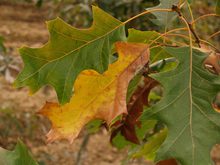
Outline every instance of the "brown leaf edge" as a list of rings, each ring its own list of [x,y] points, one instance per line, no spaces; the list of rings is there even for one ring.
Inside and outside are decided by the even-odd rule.
[[[132,78],[134,73],[138,72],[142,69],[141,68],[145,66],[149,59],[149,50],[148,46],[149,45],[136,43],[117,42],[116,44],[116,48],[118,52],[122,51],[125,54],[133,54],[138,53],[139,55],[128,67],[125,71],[122,72],[118,79],[120,79],[118,81],[117,90],[119,90],[116,95],[115,98],[122,98],[121,102],[117,101],[117,105],[116,102],[114,106],[114,111],[103,111],[97,113],[99,114],[95,114],[93,118],[87,118],[85,124],[88,124],[87,120],[97,119],[101,119],[105,121],[107,124],[109,126],[113,119],[122,114],[127,114],[126,97],[127,87],[129,83]],[[72,133],[68,135],[64,135],[58,131],[58,130],[52,123],[52,127],[51,129],[46,136],[47,136],[47,142],[49,143],[59,139],[67,139],[72,143],[75,138],[77,138],[78,135],[81,130],[81,129],[76,133]],[[49,113],[52,112],[53,108],[57,108],[62,109],[62,106],[57,103],[47,102],[46,103],[40,110],[37,114],[39,114],[49,118],[51,120],[49,117]]]
[[[138,120],[141,115],[143,111],[144,106],[149,106],[148,98],[149,92],[150,94],[151,89],[160,84],[155,80],[149,77],[145,77],[143,81],[143,83],[139,84],[139,85],[131,97],[127,105],[128,114],[123,116],[122,119],[117,121],[112,125],[113,131],[112,131],[110,140],[112,144],[112,142],[115,136],[119,133],[121,133],[121,135],[125,137],[125,139],[135,144],[140,144],[138,137],[137,137],[135,128],[136,126],[141,127],[141,122]]]
[[[220,75],[220,53],[218,53],[212,52],[206,59],[204,62],[205,67],[211,72],[214,74]]]

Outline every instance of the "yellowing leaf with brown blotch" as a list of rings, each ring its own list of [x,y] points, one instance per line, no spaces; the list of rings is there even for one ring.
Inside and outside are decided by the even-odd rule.
[[[118,60],[114,63],[109,65],[109,69],[103,74],[100,74],[93,70],[86,70],[80,73],[74,85],[74,94],[71,99],[70,103],[68,103],[62,106],[56,103],[48,103],[44,106],[40,112],[42,114],[50,119],[52,123],[52,128],[47,136],[49,142],[59,139],[66,138],[72,142],[78,135],[83,126],[92,120],[97,119],[101,119],[105,121],[109,124],[118,116],[124,113],[127,113],[126,102],[127,87],[130,81],[136,73],[148,63],[149,57],[149,50],[147,44],[141,44],[129,43],[117,42],[116,45],[116,49],[119,55]]]

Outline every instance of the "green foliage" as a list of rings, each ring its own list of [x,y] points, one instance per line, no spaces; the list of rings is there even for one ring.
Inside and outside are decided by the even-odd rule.
[[[137,146],[129,152],[129,157],[134,159],[135,158],[139,158],[143,157],[147,160],[154,160],[155,158],[156,153],[158,149],[164,141],[167,135],[167,129],[164,129],[159,132],[149,137],[148,138],[147,142],[146,142],[141,145]]]
[[[63,104],[69,101],[72,94],[72,90],[74,82],[77,76],[82,70],[89,69],[93,69],[102,74],[108,67],[109,61],[113,47],[114,42],[121,40],[125,40],[124,27],[122,23],[101,10],[97,7],[93,7],[93,12],[94,22],[92,28],[85,30],[79,30],[68,25],[60,19],[58,18],[52,21],[48,22],[48,28],[50,32],[50,40],[44,47],[36,49],[24,47],[20,49],[21,56],[25,64],[24,70],[20,73],[15,82],[15,87],[21,87],[27,85],[33,93],[40,89],[44,85],[48,84],[54,87],[57,93],[58,98],[61,104]]]
[[[66,105],[59,105],[55,103],[46,104],[43,109],[44,115],[50,118],[52,116],[55,122],[53,131],[49,133],[51,139],[56,139],[57,134],[55,125],[58,124],[62,125],[61,115],[58,121],[56,112],[60,112],[69,119],[73,106],[88,110],[90,105],[92,110],[100,112],[94,118],[101,119],[108,117],[127,107],[128,114],[123,116],[116,116],[115,123],[111,125],[108,123],[109,130],[113,130],[113,125],[118,122],[120,126],[126,126],[124,135],[120,130],[112,141],[115,146],[119,148],[123,148],[129,146],[130,150],[128,158],[136,158],[143,157],[157,161],[174,158],[182,165],[202,165],[213,164],[210,158],[210,151],[212,146],[219,142],[220,136],[220,114],[213,109],[212,102],[216,95],[220,90],[220,78],[217,71],[215,75],[205,69],[204,62],[210,52],[215,53],[220,51],[214,45],[207,41],[201,39],[191,22],[192,18],[188,19],[182,10],[192,11],[190,7],[187,3],[192,1],[176,0],[161,0],[160,6],[149,8],[140,14],[135,16],[124,22],[119,21],[97,7],[93,7],[93,24],[91,28],[82,30],[71,27],[58,18],[49,22],[48,27],[50,34],[50,39],[48,43],[41,48],[30,48],[26,47],[19,49],[25,65],[23,70],[19,75],[14,84],[18,87],[29,86],[33,94],[43,86],[49,84],[55,88],[60,103]],[[83,73],[85,78],[90,78],[92,72],[94,80],[100,80],[95,76],[105,77],[109,64],[114,65],[117,60],[115,55],[116,51],[113,45],[118,41],[125,41],[129,42],[130,48],[126,47],[129,51],[125,49],[122,53],[131,55],[140,51],[135,44],[140,43],[145,48],[139,54],[139,58],[149,50],[145,44],[149,45],[150,55],[150,60],[145,67],[141,67],[148,61],[134,61],[130,64],[138,64],[141,68],[133,75],[133,79],[128,86],[128,90],[121,86],[113,86],[123,91],[123,96],[111,91],[110,86],[114,82],[96,82],[97,87],[103,85],[106,95],[99,91],[93,99],[91,92],[87,94],[90,101],[84,100],[79,104],[76,100],[71,104],[64,104],[70,101],[75,80]],[[154,31],[141,31],[133,29],[128,29],[128,37],[126,38],[124,25],[141,16],[146,15],[148,11],[158,9],[158,12],[151,12],[157,19],[153,21],[165,29],[165,33],[161,33]],[[150,95],[149,92],[153,87],[143,88],[141,92],[136,95],[139,86],[146,87],[142,80],[143,76],[147,77],[149,75],[160,83],[163,88],[164,93],[160,95]],[[173,32],[181,32],[183,33],[171,33],[168,27],[173,21],[173,17],[179,17],[179,22],[181,29],[173,29]],[[94,134],[102,124],[102,121],[96,121],[87,125],[89,132]],[[86,92],[94,88],[94,84],[88,83],[84,79],[78,85],[80,89]],[[67,128],[59,127],[62,133],[59,134],[59,138],[66,137],[63,135],[70,130],[69,126],[76,124],[74,119],[74,122],[66,121]],[[131,75],[135,69],[128,66],[119,74],[117,78],[121,78],[121,75]],[[161,98],[160,102],[143,110],[143,105],[150,106],[148,99],[148,95],[155,98],[156,102]],[[84,115],[86,120],[88,115],[80,112],[77,124],[83,123],[80,117]],[[132,138],[136,138],[136,135],[128,137],[134,129],[137,136],[138,142],[134,142]],[[216,11],[219,13],[219,9],[220,1],[217,1]],[[129,108],[132,104],[134,110],[133,114],[129,112]],[[106,94],[116,95],[114,101]],[[127,83],[127,77],[125,76],[121,84]],[[124,97],[124,93],[127,93],[126,101],[120,99]],[[108,110],[104,111],[107,107],[113,107],[110,112]],[[115,68],[114,72],[117,72],[121,63]],[[95,74],[91,69],[96,71],[102,75]],[[90,104],[95,100],[97,104]],[[74,128],[79,133],[79,128]],[[104,2],[110,4],[110,0]],[[113,1],[117,4],[122,4],[119,2]],[[176,11],[172,6],[176,5]],[[90,69],[88,72],[81,72]],[[125,120],[130,117],[132,120]],[[197,39],[195,43],[193,37]],[[141,112],[143,114],[140,121]],[[188,33],[183,32],[187,29]],[[97,95],[102,97],[98,99]],[[87,111],[88,114],[93,111]],[[212,67],[217,70],[214,65]],[[73,115],[70,117],[75,119]],[[125,101],[127,105],[123,104]]]
[[[158,32],[152,31],[141,31],[133,29],[129,29],[128,32],[128,42],[137,42],[149,44],[152,44],[152,46],[156,46],[157,44],[154,43],[154,41],[161,42],[163,42],[163,37],[160,37],[160,34]],[[163,47],[159,47],[161,46],[150,49],[150,63],[153,63],[159,60],[164,59],[169,57],[171,56],[167,53],[168,52],[163,50]]]
[[[86,127],[87,129],[90,134],[98,132],[100,128],[103,123],[101,120],[95,120],[91,122],[86,125]]]
[[[149,120],[143,123],[141,128],[138,128],[137,126],[136,130],[138,138],[140,141],[144,141],[145,136],[146,132],[148,132],[152,131],[156,124],[156,121],[154,120]],[[128,141],[120,134],[118,134],[113,140],[113,145],[120,149],[130,146],[132,148],[130,149],[135,149],[137,146],[139,149],[139,145],[132,143]]]
[[[213,164],[209,157],[211,147],[219,141],[220,137],[220,114],[213,109],[212,102],[215,96],[220,89],[220,77],[212,74],[203,68],[203,63],[207,55],[197,50],[193,50],[192,55],[190,52],[190,48],[186,47],[181,48],[165,48],[168,52],[178,59],[178,65],[176,69],[168,72],[164,72],[152,75],[152,77],[159,81],[164,86],[164,95],[161,101],[143,114],[142,120],[152,119],[156,119],[163,122],[167,126],[169,131],[167,139],[158,152],[156,161],[172,158],[176,158],[182,165],[194,165],[198,164],[202,165]]]
[[[157,13],[153,13],[156,17],[157,19],[153,21],[160,26],[167,27],[172,21],[174,16],[176,16],[175,14],[171,12],[172,13],[166,12],[168,13],[159,12],[155,12]],[[179,2],[180,4],[179,0],[161,0],[159,6],[157,6],[150,9],[158,9],[156,8],[164,9],[168,9],[172,8],[173,5],[178,5]]]
[[[38,165],[38,163],[33,159],[31,154],[29,152],[25,145],[19,140],[14,150],[13,151],[9,151],[2,148],[0,148],[0,164],[3,165]]]

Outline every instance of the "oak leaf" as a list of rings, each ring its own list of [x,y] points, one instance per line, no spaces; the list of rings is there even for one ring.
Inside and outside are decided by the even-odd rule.
[[[50,33],[50,37],[48,43],[41,48],[34,48],[24,47],[19,50],[24,64],[24,68],[18,76],[14,84],[17,87],[29,86],[31,93],[38,91],[43,85],[51,85],[56,91],[60,103],[63,104],[68,103],[71,97],[73,85],[80,72],[87,69],[93,69],[100,73],[102,73],[107,70],[114,43],[117,41],[125,40],[124,24],[99,8],[94,6],[93,7],[93,25],[87,29],[77,29],[67,24],[59,18],[52,20],[47,23],[48,29]]]
[[[153,79],[149,77],[146,77],[139,85],[135,91],[134,92],[129,101],[127,106],[128,112],[128,114],[121,120],[120,120],[113,124],[114,125],[112,126],[117,128],[113,130],[111,136],[111,143],[113,139],[118,133],[121,133],[125,138],[127,140],[133,143],[138,144],[140,143],[138,138],[136,134],[136,130],[135,128],[136,126],[141,127],[141,123],[139,119],[143,111],[144,107],[145,106],[149,106],[148,100],[148,96],[150,92],[151,89],[158,85],[159,85],[159,83]]]
[[[164,13],[162,12],[156,12],[152,14],[155,15],[157,19],[151,20],[155,23],[163,27],[166,27],[171,24],[172,21],[174,16],[175,16],[175,13],[171,12]],[[157,8],[164,9],[171,9],[173,5],[177,5],[183,3],[179,0],[160,0],[160,4],[157,6],[150,8],[151,9],[159,9]]]
[[[108,125],[119,115],[127,113],[126,102],[127,87],[130,81],[136,73],[138,73],[145,64],[148,63],[149,57],[149,50],[147,44],[141,44],[117,42],[116,45],[116,49],[119,55],[119,57],[117,61],[109,66],[109,68],[104,74],[100,74],[93,70],[86,70],[80,73],[74,85],[75,92],[70,102],[62,106],[56,103],[48,103],[41,109],[40,113],[47,117],[51,120],[52,124],[52,128],[48,134],[48,141],[53,141],[57,139],[65,138],[72,142],[78,135],[83,126],[92,120],[97,119],[101,119],[105,121]]]
[[[201,165],[214,164],[210,157],[210,149],[217,143],[219,143],[220,135],[220,114],[213,109],[212,102],[216,95],[220,90],[220,76],[209,72],[204,66],[204,62],[208,56],[208,55],[200,50],[193,49],[186,47],[179,48],[166,48],[166,50],[178,60],[178,66],[173,70],[150,75],[163,85],[164,91],[163,97],[160,102],[145,111],[144,112],[142,118],[144,121],[148,119],[155,119],[160,121],[166,125],[168,129],[168,134],[165,141],[157,153],[156,162],[172,158],[182,165]]]

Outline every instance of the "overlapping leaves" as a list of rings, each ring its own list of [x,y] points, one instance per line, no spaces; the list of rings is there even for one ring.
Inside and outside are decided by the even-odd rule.
[[[149,50],[147,44],[133,44],[117,42],[116,47],[119,57],[116,62],[110,65],[108,70],[102,74],[100,74],[92,70],[86,70],[80,73],[74,85],[75,93],[71,99],[70,103],[60,106],[55,103],[47,103],[43,108],[40,113],[48,117],[52,122],[53,127],[52,128],[48,135],[48,140],[53,141],[56,139],[66,138],[72,141],[76,138],[83,127],[85,125],[90,121],[96,119],[101,119],[107,122],[108,125],[119,115],[127,113],[126,102],[126,97],[128,85],[130,81],[144,66],[148,62],[149,58]]]
[[[153,13],[156,17],[158,19],[153,20],[155,23],[161,26],[166,27],[169,25],[175,15],[175,14],[171,12],[172,13],[168,12],[166,13],[160,12],[155,12],[157,13]],[[149,9],[159,9],[157,8],[164,9],[171,9],[173,5],[177,5],[183,1],[180,0],[160,0],[160,4],[157,6]]]
[[[115,136],[120,133],[125,137],[125,139],[136,144],[140,144],[139,138],[137,137],[136,130],[137,132],[136,127],[141,127],[141,123],[139,120],[139,118],[143,112],[144,106],[149,106],[148,99],[147,99],[151,89],[158,85],[158,82],[157,82],[151,78],[148,77],[144,79],[143,80],[136,89],[129,101],[127,105],[128,113],[123,119],[116,122],[112,127],[116,127],[116,130],[115,128],[113,132],[112,130],[111,141],[112,141]]]
[[[119,59],[108,67],[110,57],[113,50],[113,45],[116,41],[125,40],[124,28],[122,23],[96,7],[93,7],[94,22],[92,27],[85,30],[81,30],[71,27],[58,18],[48,23],[48,27],[50,32],[50,39],[48,43],[41,48],[36,49],[24,47],[20,50],[25,66],[15,82],[16,87],[28,85],[33,93],[44,85],[48,84],[54,87],[57,93],[60,103],[63,104],[67,102],[71,99],[70,103],[64,105],[60,105],[56,103],[47,103],[40,112],[51,120],[53,128],[48,135],[49,141],[62,138],[66,138],[71,141],[75,139],[84,125],[94,119],[100,119],[104,120],[109,124],[118,116],[127,112],[126,103],[126,98],[127,88],[130,81],[148,61],[148,47],[144,44],[136,44],[133,42],[138,42],[151,43],[161,36],[155,32],[141,32],[133,29],[129,30],[129,34],[128,41],[134,43],[117,43],[117,48],[119,55]],[[209,156],[210,150],[213,145],[219,142],[220,136],[220,114],[213,109],[212,102],[215,96],[220,89],[220,78],[204,69],[203,64],[207,55],[198,50],[191,51],[189,47],[177,48],[167,48],[156,47],[150,50],[153,63],[159,59],[169,57],[171,53],[179,62],[178,66],[173,70],[152,75],[152,76],[163,85],[164,89],[163,99],[156,105],[145,111],[142,118],[144,126],[150,118],[154,121],[150,129],[155,125],[155,119],[164,123],[168,129],[168,137],[160,149],[157,156],[156,161],[174,158],[183,165],[202,165],[213,164]],[[129,134],[135,132],[135,127],[130,125],[138,125],[137,119],[142,111],[144,103],[143,96],[133,101],[140,104],[132,107],[133,118],[126,121],[130,124],[128,128],[124,126],[120,131],[129,140],[138,143],[138,137]],[[154,13],[161,24],[166,26],[172,18],[172,13]],[[171,0],[167,1],[161,0],[160,8],[171,8],[171,6],[179,4],[184,1]],[[146,143],[140,151],[140,153],[147,153],[150,143]],[[164,140],[166,133],[164,128],[162,136],[159,136],[159,144]],[[216,12],[218,13],[219,0],[218,0]],[[153,145],[152,148],[157,149],[158,145]],[[74,95],[72,96],[73,83],[74,85]],[[138,108],[138,113],[133,109]]]
[[[90,29],[75,29],[58,18],[47,23],[50,34],[50,39],[48,43],[41,48],[32,48],[24,47],[20,49],[20,53],[25,65],[23,70],[16,79],[15,84],[16,87],[29,86],[32,93],[36,92],[40,88],[44,85],[50,85],[55,88],[60,103],[63,104],[69,101],[71,97],[74,82],[80,72],[86,69],[93,69],[102,74],[108,68],[109,60],[112,51],[113,45],[116,41],[123,40],[125,39],[124,27],[122,23],[97,7],[93,6],[93,14],[94,22]]]
[[[197,50],[193,50],[191,59],[190,52],[190,48],[186,47],[181,48],[167,48],[166,50],[171,54],[178,59],[179,63],[176,69],[168,72],[163,72],[151,76],[162,84],[164,88],[164,96],[160,102],[145,112],[141,120],[154,119],[162,121],[168,128],[168,137],[160,149],[157,156],[156,161],[166,159],[175,158],[182,165],[202,165],[213,164],[210,158],[210,151],[214,144],[218,143],[220,138],[220,114],[213,109],[212,102],[215,96],[220,89],[220,77],[211,73],[204,69],[203,63],[207,56],[207,55]]]

